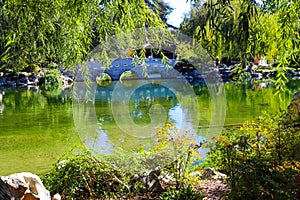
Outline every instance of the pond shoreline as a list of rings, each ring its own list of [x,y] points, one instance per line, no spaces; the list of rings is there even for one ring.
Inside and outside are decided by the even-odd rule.
[[[262,68],[258,66],[254,66],[250,69],[248,68],[243,70],[239,72],[235,72],[237,68],[240,68],[238,64],[227,66],[225,64],[221,64],[221,65],[215,68],[210,68],[202,72],[205,74],[202,74],[198,77],[193,77],[189,71],[182,74],[182,77],[187,79],[190,84],[196,85],[200,83],[205,83],[206,79],[215,78],[220,78],[221,81],[225,83],[230,82],[240,82],[244,80],[239,80],[239,76],[243,76],[245,77],[244,81],[269,81],[274,77],[276,73],[276,69],[272,70],[266,68]],[[9,73],[5,73],[0,71],[0,88],[20,88],[30,86],[42,86],[45,82],[45,78],[49,73],[49,69],[44,68],[36,72],[29,72]],[[59,74],[54,75],[59,79],[63,87],[69,87],[73,84],[75,77],[72,76],[72,73],[68,72],[64,72],[61,68],[58,68]],[[287,76],[291,79],[300,79],[300,68],[294,68],[286,71]],[[238,74],[243,73],[244,75]]]
[[[52,76],[52,72],[49,70],[44,68],[37,72],[26,72],[12,73],[8,73],[0,72],[0,88],[17,88],[30,87],[43,86],[46,84],[47,80],[46,80],[48,76]],[[63,88],[72,86],[73,82],[73,78],[66,74],[62,73],[58,74],[54,74],[55,78],[59,81],[60,81]]]

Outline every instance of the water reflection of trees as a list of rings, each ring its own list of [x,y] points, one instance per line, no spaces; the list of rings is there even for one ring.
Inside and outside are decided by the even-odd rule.
[[[41,91],[37,88],[9,88],[5,89],[0,89],[0,93],[5,91],[5,95],[3,95],[2,104],[5,108],[2,114],[0,112],[0,153],[1,151],[0,160],[6,160],[6,162],[0,164],[0,171],[5,174],[20,171],[33,170],[39,173],[44,173],[56,160],[57,156],[61,154],[74,144],[79,141],[74,129],[72,107],[72,102],[69,100],[63,103],[59,97],[50,99],[43,95]]]
[[[3,112],[0,116],[0,132],[4,139],[0,140],[1,151],[8,152],[9,155],[10,150],[23,149],[34,149],[39,148],[39,150],[53,148],[53,152],[57,151],[62,152],[75,131],[73,117],[72,100],[68,97],[66,101],[67,92],[56,95],[47,94],[37,88],[25,89],[27,88],[20,89],[12,88],[10,89],[1,89]],[[239,125],[244,121],[258,117],[265,110],[272,112],[277,112],[280,108],[285,108],[295,92],[300,89],[299,79],[287,83],[287,90],[283,93],[281,102],[278,97],[274,95],[276,91],[271,87],[260,87],[264,84],[252,83],[247,85],[239,84],[223,84],[226,92],[227,108],[225,125]],[[95,110],[103,131],[105,132],[107,140],[116,146],[127,148],[141,144],[151,144],[154,139],[139,139],[123,133],[116,124],[112,115],[111,105],[109,95],[104,98],[96,99],[95,104],[92,105]],[[145,92],[145,96],[133,95],[129,104],[129,108],[135,123],[143,125],[149,123],[149,109],[151,105],[160,104],[167,110],[176,107],[177,99],[169,93],[164,97],[153,96],[149,95],[149,99]],[[199,111],[199,126],[205,126],[210,124],[211,114],[211,99],[207,86],[203,86],[193,87],[197,96]],[[83,107],[79,107],[79,116],[78,120],[83,123],[91,119],[89,110]],[[180,103],[189,105],[192,101],[192,97],[186,96]],[[205,136],[201,130],[197,130],[199,135]],[[35,157],[34,152],[31,152],[30,156]],[[196,116],[189,116],[189,118],[196,118]],[[102,135],[97,135],[100,140]],[[144,114],[140,117],[138,113]],[[7,137],[18,135],[18,137]]]
[[[129,104],[127,109],[129,109],[130,116],[135,124],[139,126],[143,126],[147,125],[151,123],[151,116],[150,111],[153,106],[158,105],[162,106],[164,110],[168,113],[170,109],[176,105],[178,101],[175,94],[172,91],[165,87],[157,85],[146,85],[146,86],[138,88],[131,96],[129,100]],[[98,88],[97,93],[101,95],[97,97],[99,97],[95,102],[95,109],[97,117],[98,117],[101,130],[104,130],[108,137],[109,142],[115,146],[120,146],[124,148],[131,148],[135,145],[137,147],[142,144],[150,144],[153,142],[153,138],[148,138],[144,139],[132,137],[119,128],[114,119],[111,107],[111,100],[109,88]],[[114,101],[120,101],[120,106],[123,99],[121,97],[126,95],[122,93],[127,91],[120,91],[120,98],[121,99],[114,99]],[[162,118],[168,116],[161,116]]]
[[[234,126],[239,125],[245,121],[257,117],[262,114],[262,111],[275,112],[280,108],[286,108],[286,107],[293,95],[293,91],[297,91],[299,88],[299,81],[292,81],[287,84],[288,88],[283,94],[281,102],[278,96],[275,96],[275,91],[269,83],[255,83],[231,84],[224,84],[217,86],[225,89],[226,95],[226,115],[225,126]],[[134,93],[131,97],[128,109],[130,110],[131,116],[130,116],[136,124],[143,125],[148,125],[151,121],[149,113],[149,109],[155,104],[162,105],[167,111],[175,107],[178,102],[175,95],[167,95],[168,97],[161,97],[145,92],[140,92],[145,96],[141,95],[139,96],[140,91]],[[197,97],[199,113],[188,113],[196,116],[189,116],[190,119],[199,117],[199,124],[193,125],[197,133],[202,136],[205,136],[206,132],[205,130],[209,128],[212,118],[213,101],[208,87],[204,84],[193,87]],[[108,137],[113,143],[120,144],[120,136],[123,135],[122,130],[119,130],[112,116],[110,104],[110,97],[105,97],[107,98],[97,100],[95,105],[97,116],[101,119],[102,127],[103,129],[107,130]],[[187,105],[191,103],[191,99],[187,96],[179,102]],[[125,138],[121,139],[125,145],[130,145],[133,141],[126,136]]]
[[[58,127],[62,126],[62,122],[63,123],[67,122],[69,125],[72,120],[72,103],[70,98],[63,104],[62,104],[60,95],[55,96],[57,97],[50,98],[44,95],[42,91],[37,88],[31,87],[33,88],[11,88],[3,90],[5,94],[3,97],[2,102],[3,108],[5,105],[5,111],[2,113],[3,115],[1,123],[6,124],[9,129],[15,129],[14,132],[20,129],[21,131],[25,126],[29,126],[28,131],[34,127],[45,130],[45,132],[53,126]],[[16,123],[19,126],[15,126]],[[46,136],[46,132],[44,135]]]
[[[274,87],[270,83],[266,82],[255,83],[231,84],[225,84],[226,95],[227,101],[227,108],[226,125],[237,125],[241,123],[246,120],[252,119],[261,115],[264,110],[270,113],[274,113],[279,111],[281,109],[286,109],[293,95],[293,93],[300,89],[299,80],[297,81],[290,81],[287,85],[286,89],[281,93],[281,96],[275,95],[276,91]]]

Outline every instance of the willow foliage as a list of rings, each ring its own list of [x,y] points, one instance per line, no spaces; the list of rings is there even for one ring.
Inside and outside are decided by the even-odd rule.
[[[16,72],[22,70],[31,70],[36,67],[49,67],[58,65],[72,66],[76,63],[81,62],[87,54],[92,48],[112,35],[124,30],[128,30],[141,27],[164,26],[157,11],[149,9],[143,0],[116,0],[112,1],[98,0],[42,0],[38,1],[22,0],[0,1],[0,70],[11,70]]]
[[[222,56],[241,59],[248,58],[249,60],[253,56],[260,56],[265,57],[269,60],[278,61],[280,68],[285,67],[293,63],[297,63],[300,59],[299,55],[300,29],[299,6],[300,0],[277,0],[273,1],[269,0],[260,2],[253,0],[207,0],[202,3],[196,3],[193,7],[189,15],[181,26],[183,31],[193,37],[204,46],[213,57]]]

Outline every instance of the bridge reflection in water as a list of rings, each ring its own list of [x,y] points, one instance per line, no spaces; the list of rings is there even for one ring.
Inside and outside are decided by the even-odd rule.
[[[133,87],[124,87],[118,82],[113,82],[109,87],[103,87],[95,86],[94,104],[87,106],[80,105],[80,110],[85,110],[85,116],[91,116],[89,107],[93,106],[94,111],[97,118],[98,126],[92,126],[97,129],[93,134],[85,133],[89,135],[81,135],[81,137],[89,148],[100,153],[110,153],[114,152],[115,148],[121,147],[124,149],[131,149],[143,145],[151,145],[155,141],[153,134],[155,130],[166,122],[173,123],[180,130],[189,130],[191,135],[196,136],[196,132],[198,125],[198,115],[197,111],[198,103],[194,95],[189,95],[185,90],[191,90],[192,86],[179,83],[184,80],[174,79],[173,81],[165,80],[159,84],[152,84],[151,81],[140,83]]]
[[[133,96],[135,98],[136,102],[140,102],[142,100],[152,101],[159,98],[166,98],[164,99],[176,98],[176,96],[173,91],[166,87],[162,85],[159,85],[151,84],[150,83],[139,87],[134,91]],[[110,85],[112,86],[106,87],[97,87],[96,95],[95,99],[99,101],[103,100],[106,101],[110,101],[115,84]],[[117,91],[117,97],[121,99],[125,98],[123,97],[127,95],[126,93],[131,90],[126,90],[126,88],[124,88],[124,90]]]

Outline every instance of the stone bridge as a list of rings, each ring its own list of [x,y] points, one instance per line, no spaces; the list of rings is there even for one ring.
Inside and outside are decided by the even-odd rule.
[[[176,77],[179,75],[177,71],[166,67],[161,58],[148,58],[144,60],[144,63],[135,63],[134,58],[118,58],[113,61],[109,69],[104,69],[102,64],[98,61],[92,61],[88,63],[88,67],[89,75],[93,81],[102,73],[106,73],[110,76],[112,80],[119,80],[121,75],[126,71],[131,71],[135,73],[141,79],[148,78],[144,76],[145,72],[149,78],[163,78]],[[172,67],[176,64],[176,60],[171,58],[167,64]],[[76,80],[81,80],[83,77],[76,77]]]

